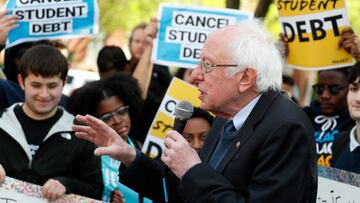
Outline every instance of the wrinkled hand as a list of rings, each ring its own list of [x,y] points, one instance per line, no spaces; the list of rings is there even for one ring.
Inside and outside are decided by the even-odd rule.
[[[5,170],[4,169],[0,163],[0,184],[3,182],[6,176]]]
[[[17,27],[18,27],[17,20],[18,22],[17,16],[15,15],[5,15],[10,11],[3,10],[5,11],[0,11],[0,44],[5,44],[6,40],[8,36],[9,31]]]
[[[152,45],[153,41],[153,40],[156,36],[158,31],[158,19],[154,17],[151,18],[149,23],[145,29],[145,38],[144,42],[147,44]]]
[[[276,41],[276,45],[285,58],[287,58],[289,54],[289,52],[288,39],[284,33],[280,33],[279,36],[279,38],[277,42]]]
[[[346,51],[346,52],[350,53],[357,62],[359,62],[360,60],[360,44],[358,36],[355,33],[351,27],[348,27],[342,30],[340,40],[338,44],[338,47],[341,48],[343,47]]]
[[[124,203],[125,201],[123,194],[118,190],[116,189],[112,191],[111,200],[110,202],[113,203]]]
[[[161,159],[178,178],[181,178],[190,168],[199,163],[202,163],[196,151],[189,144],[183,136],[176,131],[169,131],[164,141],[164,152]]]
[[[50,201],[53,201],[63,197],[66,191],[66,187],[59,181],[54,179],[49,179],[43,186],[41,190],[44,197]]]
[[[76,115],[76,119],[82,123],[86,124],[88,126],[78,125],[73,125],[72,129],[77,132],[74,134],[79,138],[87,140],[94,143],[99,146],[94,153],[96,156],[107,155],[113,158],[122,162],[127,166],[129,166],[135,158],[136,154],[136,150],[128,144],[117,134],[115,130],[110,127],[105,123],[99,119],[89,115],[84,116],[80,115]]]

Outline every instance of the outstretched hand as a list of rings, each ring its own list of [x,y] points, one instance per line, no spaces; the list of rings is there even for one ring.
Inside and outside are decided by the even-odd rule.
[[[346,52],[350,53],[357,62],[359,62],[360,60],[360,44],[358,36],[355,33],[351,27],[346,27],[348,28],[343,29],[341,33],[340,41],[339,41],[338,46],[339,48],[343,48],[347,51]]]
[[[78,114],[75,119],[87,126],[81,125],[73,125],[72,129],[77,132],[74,134],[79,138],[87,140],[94,143],[99,146],[94,153],[96,156],[107,155],[113,158],[122,162],[127,166],[129,166],[135,158],[136,154],[136,150],[128,144],[117,134],[115,130],[110,127],[105,123],[99,119],[89,115],[83,116]]]
[[[5,11],[0,11],[0,44],[4,45],[8,36],[9,31],[17,27],[18,27],[17,20],[18,22],[18,19],[16,15],[5,15],[10,11],[4,10]]]

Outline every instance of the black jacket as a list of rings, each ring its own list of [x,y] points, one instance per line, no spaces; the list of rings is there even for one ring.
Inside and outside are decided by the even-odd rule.
[[[42,186],[48,179],[55,179],[61,182],[66,188],[66,193],[72,193],[97,199],[101,199],[103,189],[100,158],[93,155],[95,147],[92,143],[78,139],[74,134],[71,128],[74,117],[63,109],[63,114],[51,129],[44,139],[42,143],[34,156],[31,155],[30,150],[20,124],[15,115],[13,110],[17,103],[0,113],[0,161],[6,172],[7,176],[40,185]]]
[[[216,170],[207,164],[216,146],[223,127],[226,121],[218,118],[214,122],[200,153],[201,163],[196,165],[184,174],[181,181],[169,173],[167,177],[169,202],[188,202],[205,203],[209,202],[270,203],[315,203],[317,192],[317,170],[315,145],[311,123],[303,111],[287,98],[278,92],[270,91],[263,94],[237,134],[234,141],[220,163]],[[120,179],[123,183],[146,195],[155,200],[162,201],[164,196],[162,190],[161,180],[164,170],[162,166],[144,155],[139,155],[128,169],[121,168]]]

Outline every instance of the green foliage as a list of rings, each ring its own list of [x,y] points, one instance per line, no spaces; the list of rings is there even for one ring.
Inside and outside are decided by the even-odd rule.
[[[151,16],[157,16],[157,12],[160,2],[172,2],[181,4],[194,5],[201,5],[221,8],[225,8],[225,1],[199,0],[179,0],[175,1],[167,0],[98,0],[100,11],[100,32],[108,33],[116,29],[119,29],[130,32],[133,27],[142,22],[148,22]]]
[[[119,28],[127,33],[136,25],[141,22],[148,22],[151,16],[157,16],[157,12],[160,2],[171,2],[188,5],[200,5],[220,8],[224,8],[226,0],[219,1],[209,0],[139,0],[99,0],[100,14],[100,28],[101,32],[107,33]],[[360,20],[359,16],[360,10],[360,0],[347,0],[348,12],[351,26],[352,26],[357,34],[360,35]],[[273,32],[276,37],[281,31],[276,5],[273,3],[270,7],[266,17],[264,20],[265,25],[269,31]],[[247,0],[252,2],[254,0]],[[246,1],[242,0],[242,3]]]

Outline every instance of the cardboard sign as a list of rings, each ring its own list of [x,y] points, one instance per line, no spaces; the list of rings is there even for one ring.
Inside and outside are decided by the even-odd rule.
[[[33,184],[12,178],[6,177],[4,181],[0,186],[0,203],[46,203],[49,201],[43,197],[41,191],[41,186]],[[100,203],[101,201],[96,200],[78,195],[70,194],[52,202],[64,203],[71,202],[94,203]]]
[[[235,24],[243,20],[252,18],[253,14],[249,12],[243,12],[238,10],[228,9],[218,9],[194,6],[187,6],[168,3],[161,3],[158,14],[158,18],[160,22],[158,37],[154,40],[153,55],[153,59],[155,63],[171,66],[190,68],[194,68],[200,59],[200,53],[202,46],[206,39],[208,34],[216,30],[226,26]]]
[[[319,174],[318,181],[318,191],[316,203],[360,203],[360,174],[353,173],[335,168],[326,167],[318,166],[318,173]]]
[[[349,26],[349,22],[345,0],[320,0],[316,1],[312,0],[290,1],[286,0],[278,0],[276,1],[279,14],[279,17],[283,33],[287,35],[289,43],[289,48],[288,65],[293,68],[305,70],[322,70],[348,66],[352,65],[352,56],[343,49],[339,49],[338,46],[341,31],[344,27]]]
[[[17,15],[19,26],[11,31],[10,32],[6,44],[6,48],[16,45],[23,42],[47,39],[52,39],[67,38],[87,36],[98,33],[98,19],[99,17],[97,1],[95,0],[59,0],[53,1],[45,0],[9,0],[6,5],[6,9],[11,11],[11,14]]]

